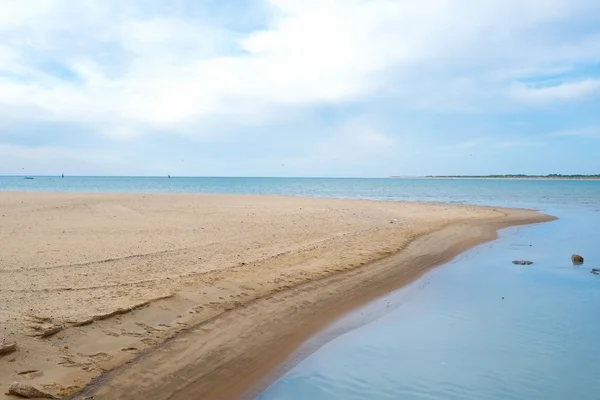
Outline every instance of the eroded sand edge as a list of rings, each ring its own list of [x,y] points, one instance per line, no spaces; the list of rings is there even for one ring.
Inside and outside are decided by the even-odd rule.
[[[430,267],[479,242],[492,239],[498,227],[548,220],[546,216],[531,211],[445,205],[262,196],[196,195],[103,195],[18,193],[0,192],[2,247],[1,271],[3,304],[0,309],[0,334],[18,341],[19,351],[0,357],[0,383],[4,388],[17,379],[62,397],[75,393],[100,374],[131,362],[115,374],[105,374],[100,384],[90,388],[100,399],[233,398],[261,380],[303,340],[339,314],[414,279]],[[46,338],[31,336],[57,325],[64,329]]]

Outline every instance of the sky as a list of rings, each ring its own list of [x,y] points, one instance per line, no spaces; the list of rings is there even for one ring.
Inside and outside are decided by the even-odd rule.
[[[0,174],[76,175],[377,177],[401,175],[600,173],[600,0],[279,0],[0,0]]]

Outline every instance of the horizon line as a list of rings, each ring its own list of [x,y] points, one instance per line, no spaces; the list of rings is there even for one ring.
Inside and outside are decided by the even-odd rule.
[[[172,179],[191,178],[214,179],[221,179],[225,178],[234,179],[387,179],[391,178],[402,179],[453,178],[548,178],[591,177],[596,177],[600,178],[600,173],[594,174],[554,174],[492,174],[478,175],[474,174],[464,175],[399,175],[377,176],[366,176],[362,177],[356,176],[246,176],[224,175],[220,176],[210,175],[201,176],[195,175],[178,175],[174,176],[170,175],[64,175],[65,178],[157,178]],[[63,175],[59,174],[0,174],[0,178],[23,178],[27,177],[50,178],[57,178],[62,179]]]

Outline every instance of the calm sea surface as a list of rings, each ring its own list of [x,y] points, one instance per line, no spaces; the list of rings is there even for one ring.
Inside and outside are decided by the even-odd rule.
[[[145,178],[133,177],[37,177],[28,180],[21,177],[0,177],[0,190],[84,192],[167,193],[214,193],[269,194],[302,196],[414,201],[439,201],[451,203],[460,203],[548,207],[563,206],[571,207],[588,206],[599,208],[600,190],[600,181],[561,181],[481,180],[392,179],[388,178],[375,179],[311,178],[183,178],[149,177]]]
[[[308,341],[296,358],[285,365],[280,377],[255,398],[259,400],[409,400],[416,399],[439,400],[457,399],[490,400],[532,399],[555,400],[600,400],[600,277],[590,273],[591,268],[600,268],[600,181],[425,180],[413,179],[155,178],[34,178],[0,177],[0,190],[103,192],[242,193],[398,200],[435,201],[535,208],[561,218],[551,223],[502,230],[498,240],[470,250],[449,263],[430,272],[417,281],[348,315]],[[572,252],[585,256],[585,265],[574,268],[569,260]],[[535,263],[530,266],[517,266],[510,262],[515,259],[528,259]]]

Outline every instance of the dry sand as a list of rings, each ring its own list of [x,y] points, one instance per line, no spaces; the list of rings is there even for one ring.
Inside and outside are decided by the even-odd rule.
[[[0,357],[0,387],[5,389],[16,380],[65,397],[83,390],[91,380],[108,371],[85,391],[96,395],[96,399],[232,399],[259,383],[306,338],[341,313],[412,280],[428,269],[471,246],[494,238],[498,227],[546,221],[552,218],[532,211],[449,205],[261,196],[205,195],[113,195],[0,192],[1,278],[0,337],[18,342],[18,351]],[[60,329],[44,339],[38,335]]]

